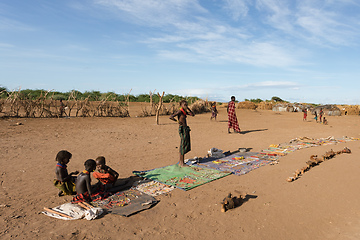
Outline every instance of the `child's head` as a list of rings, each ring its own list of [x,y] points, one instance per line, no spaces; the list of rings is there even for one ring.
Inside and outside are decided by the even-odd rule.
[[[87,159],[89,160],[86,160],[84,164],[85,168],[85,170],[90,171],[88,172],[93,172],[96,168],[96,164],[95,160],[91,159]]]
[[[183,99],[183,101],[182,99],[179,103],[181,107],[184,107],[188,105],[187,101]]]
[[[235,96],[231,96],[231,101],[235,101]]]
[[[71,158],[72,156],[73,155],[69,152],[65,150],[62,150],[58,152],[56,157],[56,161],[59,163],[63,164],[67,164]]]
[[[96,158],[96,167],[99,169],[105,168],[104,167],[106,164],[105,157],[101,156],[100,156]]]

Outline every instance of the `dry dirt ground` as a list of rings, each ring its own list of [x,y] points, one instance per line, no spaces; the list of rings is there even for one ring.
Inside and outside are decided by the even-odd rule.
[[[140,104],[132,104],[130,110],[132,118],[11,119],[0,119],[0,239],[257,239],[277,240],[300,239],[360,239],[360,193],[359,189],[360,175],[360,141],[310,148],[297,151],[281,158],[279,164],[272,166],[268,165],[241,176],[231,175],[187,191],[176,189],[169,194],[158,196],[160,202],[153,208],[128,217],[108,214],[94,221],[83,220],[65,221],[51,218],[41,214],[43,207],[54,207],[71,200],[71,196],[57,197],[57,190],[52,184],[56,162],[55,157],[59,150],[66,149],[72,153],[73,157],[68,165],[69,171],[83,170],[84,160],[102,155],[106,157],[108,165],[117,170],[122,178],[131,177],[133,170],[146,170],[173,164],[178,161],[178,150],[179,140],[177,123],[170,121],[167,116],[161,116],[159,125],[155,125],[155,117],[136,118],[136,111],[141,112]],[[305,136],[315,138],[333,136],[338,138],[343,136],[360,137],[359,116],[328,117],[329,125],[318,124],[311,118],[306,122],[302,121],[302,113],[278,113],[270,111],[236,110],[243,134],[228,134],[226,109],[220,107],[217,121],[210,121],[210,113],[196,115],[188,118],[188,123],[191,128],[192,150],[186,157],[204,156],[210,148],[215,147],[225,150],[234,151],[241,147],[251,148],[255,151],[265,149],[271,144],[287,142],[293,138]],[[341,150],[346,146],[352,150],[352,154],[342,154],[315,167],[294,182],[289,183],[285,180],[297,169],[303,167],[312,154],[322,155],[329,150]],[[220,209],[220,202],[229,192],[241,190],[255,196],[238,208],[222,213]],[[24,125],[15,125],[18,121]]]

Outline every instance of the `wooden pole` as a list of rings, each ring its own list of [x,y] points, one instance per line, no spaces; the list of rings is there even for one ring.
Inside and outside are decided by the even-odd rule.
[[[159,116],[163,101],[163,97],[165,93],[164,90],[162,94],[161,97],[159,93],[156,94],[159,96],[159,101],[158,106],[156,112],[156,122],[158,126],[159,124]]]

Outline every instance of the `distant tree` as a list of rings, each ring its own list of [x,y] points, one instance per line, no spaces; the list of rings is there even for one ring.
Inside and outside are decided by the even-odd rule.
[[[150,102],[150,95],[148,94],[141,94],[137,96],[137,102]]]
[[[132,102],[136,102],[137,101],[137,97],[133,95],[130,94],[129,97],[129,101]]]
[[[7,98],[8,96],[8,89],[4,87],[0,86],[0,98]]]
[[[23,99],[29,99],[33,100],[38,99],[41,95],[42,94],[47,91],[41,89],[33,90],[29,89],[25,89],[20,91],[20,98]],[[62,94],[58,92],[57,92],[57,94]]]
[[[250,101],[254,103],[258,103],[263,102],[263,100],[258,98],[256,99],[250,99]]]
[[[99,101],[101,98],[102,93],[99,91],[94,91],[94,90],[90,92],[89,91],[85,91],[82,97],[85,98],[89,98],[90,101]]]
[[[280,98],[276,96],[273,96],[271,99],[272,101],[277,102],[283,102],[285,101]]]
[[[73,90],[75,89],[72,90],[65,93],[65,94],[67,97],[68,100],[69,96],[71,96],[75,98],[77,100],[83,99],[83,93],[77,90]],[[70,100],[74,100],[72,97]]]

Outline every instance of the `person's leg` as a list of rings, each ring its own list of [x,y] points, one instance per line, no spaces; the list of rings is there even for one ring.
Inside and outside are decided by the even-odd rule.
[[[184,166],[186,166],[184,162],[184,155],[180,153],[180,156],[179,165],[183,167]]]

